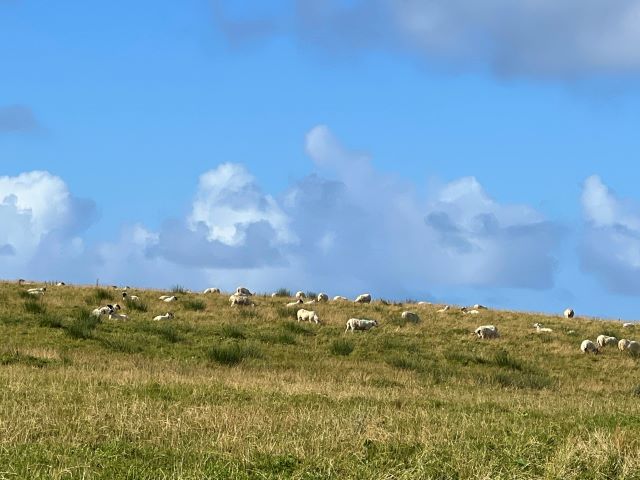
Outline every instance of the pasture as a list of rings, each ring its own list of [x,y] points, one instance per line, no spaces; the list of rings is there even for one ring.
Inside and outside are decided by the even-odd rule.
[[[289,297],[255,296],[256,307],[229,307],[228,294],[179,294],[179,300],[168,305],[158,300],[161,291],[129,289],[141,302],[122,304],[127,321],[92,318],[88,313],[97,306],[121,301],[119,289],[47,285],[46,295],[34,298],[16,283],[0,283],[0,479],[29,479],[331,479],[640,479],[640,359],[610,346],[599,356],[580,353],[580,341],[604,333],[621,338],[640,339],[640,326],[624,330],[619,322],[577,318],[491,310],[465,316],[457,309],[437,314],[438,305],[385,305],[374,300],[370,305],[336,301],[303,307],[317,311],[322,324],[297,323],[296,308],[286,308]],[[377,319],[380,326],[367,332],[345,333],[345,321],[351,317]],[[470,333],[482,324],[497,324],[502,337],[495,340],[478,340]],[[405,309],[419,314],[419,324],[400,318]],[[159,323],[150,319],[171,310],[176,317]],[[535,321],[553,329],[553,333],[535,333]]]

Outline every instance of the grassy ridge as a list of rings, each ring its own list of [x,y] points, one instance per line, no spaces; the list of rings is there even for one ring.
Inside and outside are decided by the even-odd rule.
[[[120,292],[86,287],[49,287],[44,298],[27,298],[21,286],[0,283],[0,478],[133,478],[137,479],[266,478],[393,478],[404,479],[429,478],[640,478],[640,389],[639,360],[612,348],[595,357],[579,353],[580,340],[604,333],[635,339],[636,335],[615,322],[537,316],[523,313],[486,311],[477,316],[435,312],[437,307],[411,305],[422,319],[417,325],[400,321],[401,305],[334,303],[313,306],[324,323],[320,326],[295,322],[295,308],[285,309],[286,298],[257,297],[258,307],[231,308],[225,295],[182,294],[173,305],[158,301],[159,292],[135,291],[146,309],[125,308],[129,321],[94,320],[87,314],[93,307],[118,299]],[[345,321],[352,316],[378,319],[381,327],[366,333],[344,334]],[[503,338],[495,341],[477,341],[470,333],[478,324],[498,324]],[[537,320],[554,329],[552,334],[536,334],[531,326]],[[150,319],[170,309],[176,319],[162,323]]]

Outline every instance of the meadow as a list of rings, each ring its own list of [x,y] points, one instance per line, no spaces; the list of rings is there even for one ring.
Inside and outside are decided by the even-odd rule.
[[[621,338],[640,339],[640,326],[624,330],[620,322],[578,317],[572,319],[508,311],[482,311],[480,315],[464,315],[456,309],[436,314],[438,306],[335,303],[315,304],[322,325],[298,323],[286,297],[256,296],[257,307],[229,307],[228,295],[179,293],[179,301],[168,305],[158,300],[160,291],[130,289],[141,301],[124,305],[128,320],[95,319],[88,313],[97,306],[121,301],[119,289],[49,285],[43,297],[26,295],[26,287],[5,281],[0,284],[0,479],[8,479],[404,479],[640,479],[640,359],[610,347],[599,355],[584,355],[579,350],[580,341],[604,333]],[[368,332],[344,333],[345,321],[351,317],[378,319],[381,326]],[[481,324],[497,324],[502,336],[496,340],[478,340],[470,333]],[[415,325],[400,318],[403,309],[417,312],[422,320]],[[531,327],[537,321],[554,330],[551,334],[539,334]],[[162,323],[150,319],[171,310],[176,318]]]

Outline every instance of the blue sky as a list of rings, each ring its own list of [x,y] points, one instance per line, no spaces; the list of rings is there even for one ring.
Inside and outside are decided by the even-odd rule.
[[[556,312],[570,306],[584,314],[633,319],[640,286],[640,198],[636,186],[640,92],[640,1],[603,6],[598,2],[494,2],[480,6],[470,0],[441,3],[391,0],[353,1],[290,0],[248,7],[225,1],[62,3],[22,0],[0,0],[0,219],[6,227],[0,237],[0,277],[26,277],[167,287],[179,282],[195,288],[244,284],[266,292],[282,287],[352,295],[368,290],[375,296],[486,304],[507,308]]]

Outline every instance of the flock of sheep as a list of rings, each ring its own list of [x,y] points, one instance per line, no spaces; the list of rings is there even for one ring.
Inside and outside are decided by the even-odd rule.
[[[626,339],[620,339],[605,335],[599,335],[595,342],[588,339],[581,342],[580,349],[583,353],[591,353],[598,354],[607,346],[618,346],[619,350],[636,354],[640,354],[640,342]],[[122,307],[118,304],[109,304],[95,308],[91,314],[96,317],[108,316],[109,319],[124,320],[128,318],[126,314],[119,313]],[[250,290],[244,287],[239,287],[229,298],[231,306],[256,306],[252,299],[254,295]],[[345,332],[366,331],[378,326],[378,322],[372,319],[350,318],[346,323],[346,328]],[[295,295],[295,301],[286,304],[286,308],[329,302],[328,294],[320,293],[312,300],[307,300],[304,292],[298,291]],[[475,329],[474,334],[478,339],[494,339],[500,336],[498,329],[495,325],[482,325]],[[310,322],[320,325],[321,321],[316,311],[303,308],[299,308],[296,315],[298,322]],[[462,314],[476,315],[488,308],[477,303],[472,307],[463,307],[459,309]],[[415,312],[405,311],[401,314],[404,320],[414,323],[419,322],[419,317]],[[371,303],[372,296],[368,293],[357,296],[353,303],[366,304]],[[139,302],[139,297],[126,293],[127,286],[122,293],[122,301]],[[36,296],[45,294],[46,287],[28,288],[27,293]],[[174,318],[172,311],[153,317],[154,321],[170,320]],[[178,297],[174,295],[162,295],[158,299],[166,304],[177,301]],[[553,330],[535,322],[533,326],[538,333],[551,333]],[[202,294],[220,294],[221,290],[217,288],[206,288]],[[574,317],[575,313],[573,309],[565,309],[564,318],[570,319]],[[335,296],[332,301],[337,302],[350,301],[344,296]],[[436,312],[443,313],[450,311],[451,307],[447,305]],[[624,323],[623,328],[633,327],[634,323]],[[57,282],[56,286],[63,286],[65,282]],[[418,305],[431,304],[427,302],[418,302]],[[278,293],[273,293],[271,297],[277,297]],[[19,281],[21,285],[25,282]]]

